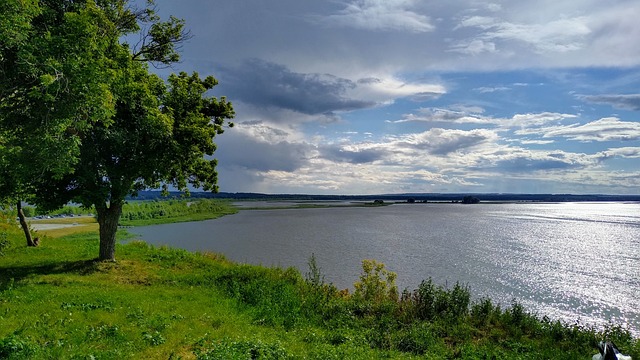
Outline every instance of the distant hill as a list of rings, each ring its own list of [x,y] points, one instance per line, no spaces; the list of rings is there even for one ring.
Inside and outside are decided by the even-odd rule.
[[[440,202],[461,201],[466,196],[472,196],[477,198],[482,202],[516,201],[521,202],[583,202],[606,201],[640,201],[640,195],[572,194],[512,194],[490,193],[415,193],[393,194],[363,195],[321,195],[299,194],[273,194],[251,193],[233,193],[223,192],[215,194],[207,192],[191,192],[190,198],[207,198],[241,200],[272,200],[325,201],[372,201],[378,199],[387,201],[396,200],[408,200],[412,199],[416,202]],[[164,198],[160,191],[142,191],[132,200],[151,200]],[[180,198],[185,196],[180,192],[170,192],[168,198]]]

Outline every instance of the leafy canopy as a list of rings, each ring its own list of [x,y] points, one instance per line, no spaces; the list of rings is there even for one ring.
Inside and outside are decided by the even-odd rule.
[[[206,95],[218,82],[212,77],[201,78],[197,73],[171,75],[166,82],[149,71],[148,64],[168,65],[178,60],[177,48],[189,35],[182,20],[172,17],[163,23],[154,11],[154,2],[149,0],[145,8],[136,8],[126,0],[5,0],[0,6],[0,94],[0,183],[4,199],[28,198],[43,208],[53,209],[72,201],[96,208],[101,231],[101,259],[103,242],[113,245],[117,223],[125,197],[146,188],[171,185],[188,192],[189,185],[206,190],[217,191],[216,160],[211,158],[216,148],[213,138],[224,131],[226,121],[234,116],[232,105],[223,97],[219,99]],[[140,41],[132,46],[122,40],[139,34]]]

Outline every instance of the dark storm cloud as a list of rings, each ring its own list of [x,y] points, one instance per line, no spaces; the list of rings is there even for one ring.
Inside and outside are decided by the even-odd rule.
[[[218,74],[228,96],[254,106],[266,108],[278,108],[290,110],[309,115],[330,114],[339,111],[346,111],[367,108],[374,106],[375,102],[352,99],[345,96],[346,91],[357,87],[356,83],[349,80],[330,75],[316,74],[307,74],[292,72],[285,66],[257,59],[250,59],[235,67],[223,66]]]
[[[598,164],[602,156],[601,154],[593,155],[555,151],[548,152],[544,151],[529,151],[524,149],[512,148],[508,152],[499,154],[499,159],[495,160],[491,166],[500,172],[509,173],[524,173],[540,171],[551,171],[578,170],[590,168]]]
[[[524,172],[543,170],[559,170],[576,168],[582,165],[565,161],[561,159],[550,157],[539,159],[523,157],[522,157],[500,161],[495,164],[496,168],[502,171],[519,173]]]
[[[345,149],[340,146],[323,146],[319,148],[320,156],[328,160],[336,162],[347,162],[353,164],[360,164],[371,163],[381,159],[385,156],[385,151],[378,149],[365,149],[356,151]]]
[[[458,151],[468,151],[468,149],[488,142],[496,138],[495,133],[482,129],[476,129],[469,131],[434,128],[426,132],[412,136],[398,145],[421,150],[425,150],[434,155],[446,155]]]
[[[615,108],[621,109],[628,110],[640,111],[640,94],[605,94],[601,95],[577,95],[578,99],[591,103],[609,105]]]
[[[218,151],[217,149],[216,156],[221,166],[231,166],[260,171],[268,171],[272,170],[293,172],[308,164],[309,153],[312,149],[311,145],[304,143],[293,143],[285,140],[269,142],[258,139],[247,134],[234,131],[228,131],[222,136],[217,139]]]

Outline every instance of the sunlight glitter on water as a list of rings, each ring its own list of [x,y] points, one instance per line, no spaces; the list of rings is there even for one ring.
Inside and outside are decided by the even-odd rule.
[[[629,326],[637,332],[640,321],[640,292],[638,254],[638,232],[629,231],[629,227],[637,228],[640,224],[636,207],[623,206],[619,204],[557,204],[553,206],[540,206],[535,213],[521,214],[515,217],[522,223],[514,227],[518,241],[527,248],[526,253],[510,252],[522,266],[522,270],[512,273],[512,281],[528,287],[533,296],[524,302],[527,307],[556,318],[569,319],[577,313],[582,315],[584,321],[598,325],[605,325],[609,322]]]

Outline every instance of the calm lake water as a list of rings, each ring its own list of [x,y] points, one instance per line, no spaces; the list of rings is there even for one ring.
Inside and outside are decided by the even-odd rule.
[[[469,285],[475,297],[486,297],[507,306],[515,299],[532,312],[568,322],[600,326],[610,323],[626,326],[637,336],[640,332],[640,203],[559,203],[487,204],[473,205],[449,204],[399,204],[385,207],[269,210],[248,210],[218,219],[200,222],[159,225],[135,228],[134,232],[150,244],[178,247],[194,251],[209,251],[222,253],[234,261],[271,266],[298,267],[303,273],[308,270],[307,261],[314,254],[326,280],[341,288],[350,287],[359,278],[361,259],[376,259],[398,274],[398,288],[415,290],[423,279],[432,278],[436,283],[452,285],[457,281]]]

